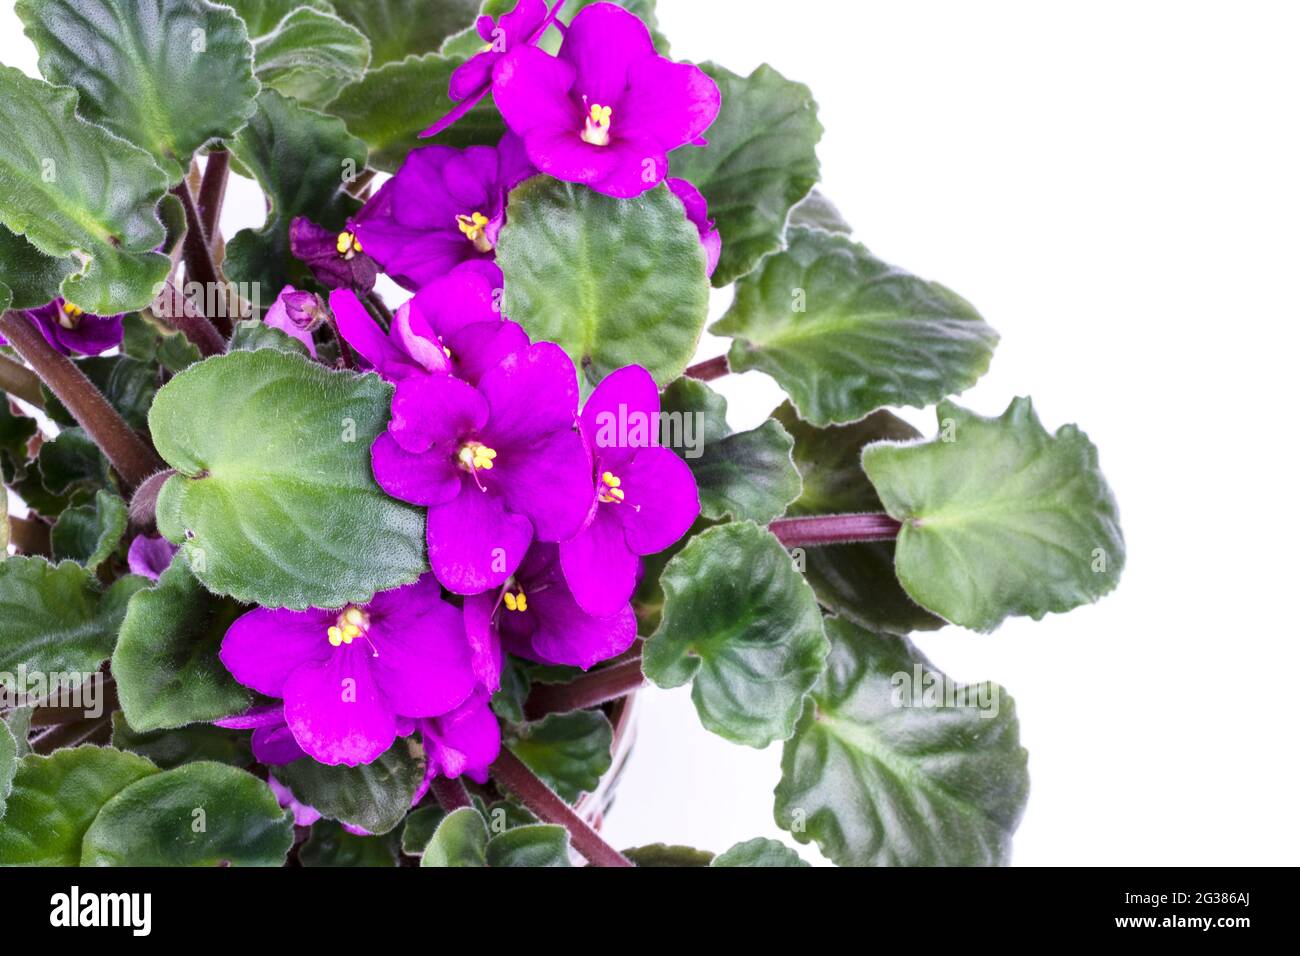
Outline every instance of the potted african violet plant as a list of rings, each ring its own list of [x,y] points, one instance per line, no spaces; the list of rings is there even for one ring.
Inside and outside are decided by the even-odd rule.
[[[989,632],[1009,616],[1063,612],[1111,591],[1125,563],[1116,507],[1088,438],[1073,425],[1047,432],[1025,398],[987,419],[949,401],[985,373],[999,336],[963,298],[876,259],[816,187],[821,129],[810,90],[764,65],[749,75],[673,60],[650,1],[400,0],[17,0],[43,79],[0,68],[0,388],[0,465],[13,503],[0,570],[0,863],[55,865],[800,865],[792,848],[759,837],[716,856],[675,846],[614,848],[592,827],[636,689],[688,685],[704,731],[751,748],[785,742],[774,812],[779,826],[841,865],[1005,863],[1029,784],[1013,705],[996,684],[954,685],[907,638],[947,623]],[[748,369],[768,373],[789,397],[759,428],[734,433],[710,380]],[[267,197],[265,223],[222,236],[222,200],[231,174],[253,180]],[[733,341],[728,354],[694,364],[712,290],[733,286],[735,299],[712,331]],[[937,432],[927,438],[886,409],[937,405]]]

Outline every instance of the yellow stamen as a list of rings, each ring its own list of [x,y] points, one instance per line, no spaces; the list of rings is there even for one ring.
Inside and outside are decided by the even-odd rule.
[[[593,104],[585,121],[584,128],[581,134],[583,141],[595,146],[605,146],[609,144],[612,113],[612,107]]]
[[[350,606],[341,612],[336,619],[336,623],[327,629],[327,634],[330,644],[335,647],[350,645],[358,638],[367,638],[367,631],[370,625],[370,618],[361,608]]]
[[[335,647],[341,646],[344,641],[344,637],[340,628],[336,626],[331,626],[327,631],[328,638],[331,645]]]
[[[481,252],[490,252],[493,248],[492,244],[486,235],[485,230],[490,221],[487,217],[476,211],[471,214],[464,214],[456,216],[459,229],[466,238],[473,243],[476,249]]]
[[[84,313],[82,309],[71,303],[65,302],[58,317],[59,324],[64,328],[72,330],[77,328]]]
[[[597,496],[601,502],[612,503],[623,503],[626,494],[621,488],[621,479],[609,471],[605,471],[601,477],[601,485]]]
[[[336,240],[336,249],[339,255],[346,259],[351,259],[354,255],[363,251],[362,245],[353,233],[346,231],[340,232]]]
[[[523,612],[528,609],[526,595],[521,587],[517,594],[509,591],[504,592],[503,597],[503,602],[509,611]]]
[[[471,441],[462,446],[458,452],[457,458],[462,468],[471,472],[478,470],[492,470],[497,455],[497,451],[478,442]]]

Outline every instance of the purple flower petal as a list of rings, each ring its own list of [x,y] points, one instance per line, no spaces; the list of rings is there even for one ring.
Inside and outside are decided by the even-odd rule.
[[[484,375],[514,353],[526,350],[531,344],[526,332],[515,322],[481,322],[461,328],[445,337],[445,342],[451,352],[452,372],[459,378],[472,384],[478,384]]]
[[[575,537],[559,545],[560,558],[566,582],[578,604],[589,614],[603,616],[614,614],[627,604],[636,588],[640,559],[626,544],[623,523],[615,512],[622,506],[602,504],[598,508],[592,522]]]
[[[588,98],[589,102],[609,105],[622,103],[630,82],[630,70],[639,60],[657,59],[648,27],[635,15],[611,3],[596,3],[581,9],[567,28],[558,59],[573,66],[575,74],[574,86],[577,93]]]
[[[493,440],[503,447],[527,446],[549,432],[572,429],[576,423],[579,393],[576,370],[565,352],[553,343],[542,342],[513,354],[481,378],[479,388],[490,408],[489,426]]]
[[[179,547],[160,535],[138,535],[133,539],[128,551],[127,559],[129,572],[157,581],[161,575],[169,566]]]
[[[330,289],[347,288],[366,294],[372,290],[378,274],[378,268],[374,259],[362,250],[355,234],[347,230],[339,232],[328,230],[303,217],[297,217],[290,223],[289,235],[292,255],[306,264],[318,281]]]
[[[296,611],[281,609],[254,608],[235,620],[224,636],[218,658],[239,683],[268,696],[283,697],[285,684],[296,669],[308,662],[328,660],[332,650],[326,638],[326,631],[335,621],[336,613],[320,610]]]
[[[253,729],[267,727],[284,726],[283,705],[279,702],[272,704],[254,705],[241,714],[219,719],[212,722],[216,726],[231,729]]]
[[[543,437],[530,444],[510,445],[499,443],[502,449],[495,463],[494,474],[496,486],[511,510],[530,518],[537,540],[549,542],[564,540],[576,534],[589,519],[595,506],[591,459],[585,440],[576,429],[562,432],[543,433]]]
[[[300,802],[294,797],[291,790],[280,782],[272,775],[268,775],[267,784],[275,795],[281,808],[291,810],[295,825],[304,827],[309,826],[322,819],[322,815],[314,808]]]
[[[292,285],[285,285],[264,317],[265,324],[282,331],[304,344],[313,358],[317,355],[312,331],[320,322],[321,301],[314,293],[296,290]]]
[[[408,452],[400,446],[388,431],[378,436],[371,448],[372,468],[376,481],[387,494],[402,501],[427,507],[446,503],[457,496],[465,475],[444,450],[436,447],[425,452]]]
[[[445,452],[448,461],[453,461],[465,437],[482,430],[489,419],[489,401],[473,386],[449,376],[422,375],[408,377],[398,383],[393,398],[389,432],[399,445],[408,451],[417,452],[432,450]]]
[[[700,509],[697,485],[690,469],[683,460],[667,448],[653,447],[640,450],[620,477],[624,500],[612,506],[622,520],[628,546],[636,553],[645,555],[657,553],[669,547],[687,532],[697,517]]]
[[[421,723],[422,738],[428,761],[427,777],[439,775],[453,779],[465,775],[481,784],[487,783],[489,768],[499,755],[501,743],[500,725],[489,706],[489,694],[480,690],[454,711],[439,717],[427,719]]]
[[[349,346],[363,358],[384,378],[390,381],[397,381],[408,376],[425,372],[424,368],[387,336],[351,290],[336,290],[330,294],[330,306],[340,333]]]
[[[290,763],[308,756],[298,744],[287,724],[282,721],[276,726],[255,728],[251,738],[251,747],[254,758],[259,762],[269,766],[276,766]]]
[[[355,766],[372,762],[385,752],[396,739],[396,720],[394,712],[379,686],[371,661],[371,648],[363,641],[339,648],[331,648],[322,631],[317,640],[333,652],[323,660],[300,665],[284,684],[285,716],[296,740],[308,755],[324,764]]]
[[[470,595],[501,586],[513,573],[523,558],[533,535],[532,525],[526,517],[508,512],[500,498],[481,490],[471,481],[465,481],[457,498],[429,510],[427,520],[427,536],[430,562],[442,586],[457,594]]]
[[[492,621],[497,602],[497,595],[494,591],[465,597],[463,605],[463,619],[466,638],[471,650],[472,662],[478,680],[488,692],[494,692],[500,688],[502,664],[502,649]]]
[[[62,354],[98,355],[122,344],[124,314],[102,316],[86,313],[58,297],[51,302],[37,308],[22,312],[41,332],[49,344]],[[0,335],[0,346],[9,343]]]
[[[707,201],[697,188],[687,180],[669,177],[665,182],[683,204],[689,221],[696,226],[706,253],[707,263],[707,273],[710,277],[715,270],[720,257],[722,246],[722,238],[713,220],[708,217]]]
[[[587,399],[581,415],[582,428],[592,446],[593,454],[600,469],[619,468],[632,458],[636,450],[657,443],[659,436],[658,416],[661,405],[657,386],[648,372],[640,366],[626,366],[607,375]]]

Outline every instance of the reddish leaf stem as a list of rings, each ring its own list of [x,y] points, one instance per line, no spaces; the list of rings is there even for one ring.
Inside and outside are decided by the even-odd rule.
[[[197,203],[199,218],[211,249],[218,235],[220,214],[223,206],[229,176],[230,156],[228,151],[215,148],[209,151],[208,158],[200,186]]]
[[[206,292],[209,298],[215,297],[214,293],[222,284],[212,253],[207,233],[187,182],[183,181],[172,188],[171,192],[179,198],[184,209],[187,228],[182,247],[187,283],[198,283]],[[224,337],[228,337],[234,329],[229,316],[216,316],[214,323]]]
[[[785,518],[772,521],[768,529],[787,547],[817,546],[850,543],[884,541],[896,539],[901,523],[885,513],[863,513]]]
[[[607,843],[566,803],[509,750],[503,748],[491,771],[493,778],[500,784],[515,794],[529,811],[545,822],[564,826],[569,831],[574,848],[596,867],[629,867],[633,865],[629,860]]]
[[[205,358],[226,353],[226,341],[216,327],[172,282],[168,280],[152,305],[152,311],[159,319],[181,332],[188,340],[196,346]]]
[[[437,776],[432,780],[430,788],[439,805],[448,814],[460,808],[472,806],[472,802],[467,790],[460,780]]]
[[[711,381],[725,376],[731,372],[726,354],[689,366],[685,371],[683,375],[702,381]]]
[[[581,676],[566,684],[539,684],[534,687],[524,705],[525,716],[530,720],[536,720],[553,713],[564,713],[594,707],[629,694],[645,684],[640,657],[636,656]]]

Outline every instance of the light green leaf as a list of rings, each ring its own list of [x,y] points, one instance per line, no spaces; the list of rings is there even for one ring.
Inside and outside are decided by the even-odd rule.
[[[721,258],[712,278],[713,286],[724,287],[752,270],[765,255],[782,248],[782,237],[791,208],[806,196],[821,176],[815,148],[824,131],[817,117],[817,107],[808,86],[790,81],[765,63],[745,78],[716,65],[709,62],[701,66],[718,84],[723,98],[719,117],[706,133],[708,147],[683,147],[670,156],[670,175],[691,181],[704,195],[723,241]]]
[[[299,851],[299,860],[304,867],[392,867],[397,865],[396,847],[391,836],[359,836],[346,831],[340,824],[326,819],[313,824],[309,838]]]
[[[440,822],[421,859],[420,867],[483,867],[487,865],[486,852],[488,833],[486,825],[478,810],[471,807],[462,807],[449,814]]]
[[[0,302],[4,308],[25,309],[36,308],[48,303],[58,296],[60,286],[64,279],[74,271],[75,265],[71,259],[46,255],[21,236],[0,225],[0,287],[8,288],[13,298],[9,303]]]
[[[344,86],[359,79],[364,73],[370,58],[370,45],[364,34],[332,13],[308,7],[299,7],[287,15],[264,35],[254,36],[255,73],[263,83],[310,106],[320,106],[332,100]]]
[[[266,302],[289,282],[302,287],[311,283],[306,267],[291,257],[288,232],[292,219],[300,214],[329,229],[341,228],[348,216],[360,208],[357,202],[342,191],[346,176],[356,176],[366,167],[366,144],[350,135],[341,120],[307,109],[275,90],[266,89],[257,98],[257,112],[230,145],[232,155],[254,177],[272,202],[265,224],[259,229],[243,229],[233,237],[226,250],[225,272],[232,281],[261,283]]]
[[[902,522],[895,553],[899,581],[917,603],[956,625],[991,632],[1008,616],[1027,615],[1035,619],[1097,600],[1117,586],[1126,558],[1116,501],[1100,470],[1097,449],[1075,425],[1062,426],[1053,436],[1044,429],[1028,398],[1017,398],[1000,418],[984,418],[946,401],[938,406],[941,438],[925,444],[868,446],[862,462],[888,513]]]
[[[638,867],[649,868],[708,867],[715,856],[710,852],[686,846],[659,843],[623,850],[623,854]]]
[[[244,25],[231,9],[200,0],[18,0],[14,7],[39,53],[39,71],[53,83],[75,87],[81,93],[80,114],[150,152],[173,184],[181,180],[194,153],[209,140],[230,137],[251,116],[258,85],[252,70],[252,52]]]
[[[292,354],[264,349],[215,357],[191,367],[160,390],[150,415],[150,429],[160,455],[180,473],[165,484],[158,504],[159,529],[182,547],[192,570],[209,590],[268,607],[333,607],[366,602],[376,592],[413,582],[426,569],[422,512],[390,498],[373,482],[369,448],[388,420],[391,387],[375,376],[331,371]]]
[[[236,326],[229,345],[229,351],[245,350],[254,351],[264,348],[270,348],[303,356],[311,354],[303,342],[280,329],[270,326],[259,320],[240,321]]]
[[[1023,812],[1028,792],[1027,753],[1020,745],[1014,703],[997,684],[956,685],[934,667],[904,638],[876,635],[841,620],[827,619],[833,647],[824,678],[814,690],[793,738],[786,743],[782,759],[782,778],[776,789],[775,820],[801,843],[816,842],[825,855],[841,866],[997,865],[1008,861],[1011,838]],[[924,694],[931,687],[940,689],[929,699]]]
[[[334,0],[333,5],[341,17],[355,26],[370,39],[372,50],[372,63],[377,66],[415,54],[437,51],[448,37],[474,24],[479,11],[479,0],[439,0],[435,4],[424,0]]]
[[[704,727],[729,740],[759,748],[790,736],[801,711],[803,698],[820,674],[828,648],[813,590],[794,568],[791,557],[772,534],[749,522],[720,525],[702,532],[668,563],[659,580],[666,600],[660,626],[645,644],[643,664],[647,678],[666,689],[694,681],[692,697]]]
[[[505,275],[504,312],[526,329],[532,337],[562,345],[591,384],[625,365],[640,364],[663,386],[680,376],[693,355],[707,316],[709,289],[705,274],[705,257],[696,229],[686,220],[680,202],[663,185],[634,199],[618,200],[576,185],[536,176],[511,192],[509,220],[500,235],[497,260]]]
[[[77,866],[81,860],[83,836],[107,801],[128,786],[159,771],[145,758],[106,747],[88,746],[58,750],[48,756],[28,754],[18,764],[0,833],[0,866]]]
[[[879,512],[885,508],[861,468],[862,447],[881,441],[904,442],[921,437],[919,432],[891,413],[882,409],[851,425],[818,428],[799,419],[788,401],[773,414],[794,438],[794,460],[803,478],[803,493],[788,509],[791,516]],[[885,541],[803,548],[804,573],[823,606],[865,628],[903,634],[937,629],[945,623],[913,602],[898,581],[894,568],[895,542]]]
[[[252,762],[249,734],[206,724],[197,724],[173,730],[138,732],[131,728],[121,710],[112,714],[112,746],[145,757],[164,770],[197,761],[214,761],[240,767],[249,766]]]
[[[765,259],[757,270],[738,282],[734,304],[710,332],[735,338],[728,357],[733,371],[761,370],[771,375],[791,398],[801,418],[817,425],[853,422],[882,406],[924,406],[971,386],[987,370],[998,336],[968,303],[941,285],[923,280],[885,264],[848,238],[816,229],[789,229],[789,249]]]
[[[136,576],[123,577],[102,594],[93,573],[71,560],[54,565],[43,558],[14,556],[0,561],[0,672],[15,673],[23,666],[28,672],[92,674],[111,653],[129,596],[148,582]]]
[[[142,732],[176,728],[241,712],[251,703],[249,693],[233,679],[218,658],[222,637],[243,608],[233,601],[211,595],[195,580],[183,556],[176,558],[153,587],[136,593],[130,601],[112,659],[112,672],[117,682],[120,703],[132,729]]]
[[[591,710],[546,716],[543,720],[516,728],[504,744],[522,761],[565,800],[573,804],[582,793],[594,792],[612,763],[612,727],[603,713]]]
[[[14,708],[7,713],[0,721],[6,725],[16,744],[16,754],[19,759],[32,751],[28,738],[31,730],[32,719],[35,709],[35,705],[27,705]]]
[[[370,165],[382,171],[394,172],[413,148],[435,144],[463,147],[471,145],[497,145],[504,134],[504,124],[490,97],[486,98],[448,129],[430,139],[420,139],[419,134],[455,108],[447,93],[451,73],[465,58],[449,58],[432,52],[391,62],[370,71],[359,81],[346,87],[327,108],[328,112],[343,119],[352,133],[365,141],[370,148]]]
[[[127,530],[128,514],[126,501],[111,492],[100,490],[96,494],[94,503],[70,508],[62,513],[51,531],[52,550],[55,560],[73,559],[92,571],[115,552]]]
[[[836,206],[819,190],[813,189],[805,199],[800,202],[792,209],[788,222],[789,227],[800,227],[818,229],[828,232],[850,236],[853,231]]]
[[[3,821],[7,808],[7,803],[18,764],[18,744],[7,723],[0,719],[0,821]],[[4,517],[0,508],[0,518]]]
[[[682,377],[665,390],[661,409],[666,414],[701,415],[706,423],[701,434],[695,435],[694,447],[671,446],[691,469],[697,482],[702,516],[716,520],[729,517],[765,525],[785,512],[788,505],[800,495],[801,479],[791,457],[793,441],[779,422],[770,419],[754,430],[732,434],[725,421],[726,401],[703,383]]]
[[[166,277],[171,260],[153,251],[164,240],[165,232],[155,210],[169,183],[148,154],[76,115],[77,95],[74,90],[55,87],[8,67],[0,67],[0,127],[7,131],[0,139],[0,222],[48,257],[79,260],[81,269],[65,276],[59,289],[64,297],[91,313],[108,314],[142,308],[154,299],[154,286]]]
[[[486,862],[489,867],[568,867],[572,865],[569,855],[570,836],[565,827],[557,825],[531,824],[508,830],[492,838],[486,846]]]
[[[264,782],[240,769],[217,763],[197,762],[152,775],[121,790],[105,804],[85,834],[81,856],[81,866],[282,866],[293,843],[292,814],[280,808],[275,796]]]
[[[370,764],[355,767],[323,765],[307,757],[274,769],[275,777],[288,787],[299,801],[314,808],[328,818],[357,826],[373,834],[382,834],[394,829],[406,815],[414,795],[424,776],[424,763],[412,753],[413,744],[399,738],[391,748]]]
[[[716,867],[809,867],[808,863],[800,858],[797,853],[779,842],[771,839],[759,837],[737,844],[714,859],[710,865]]]

